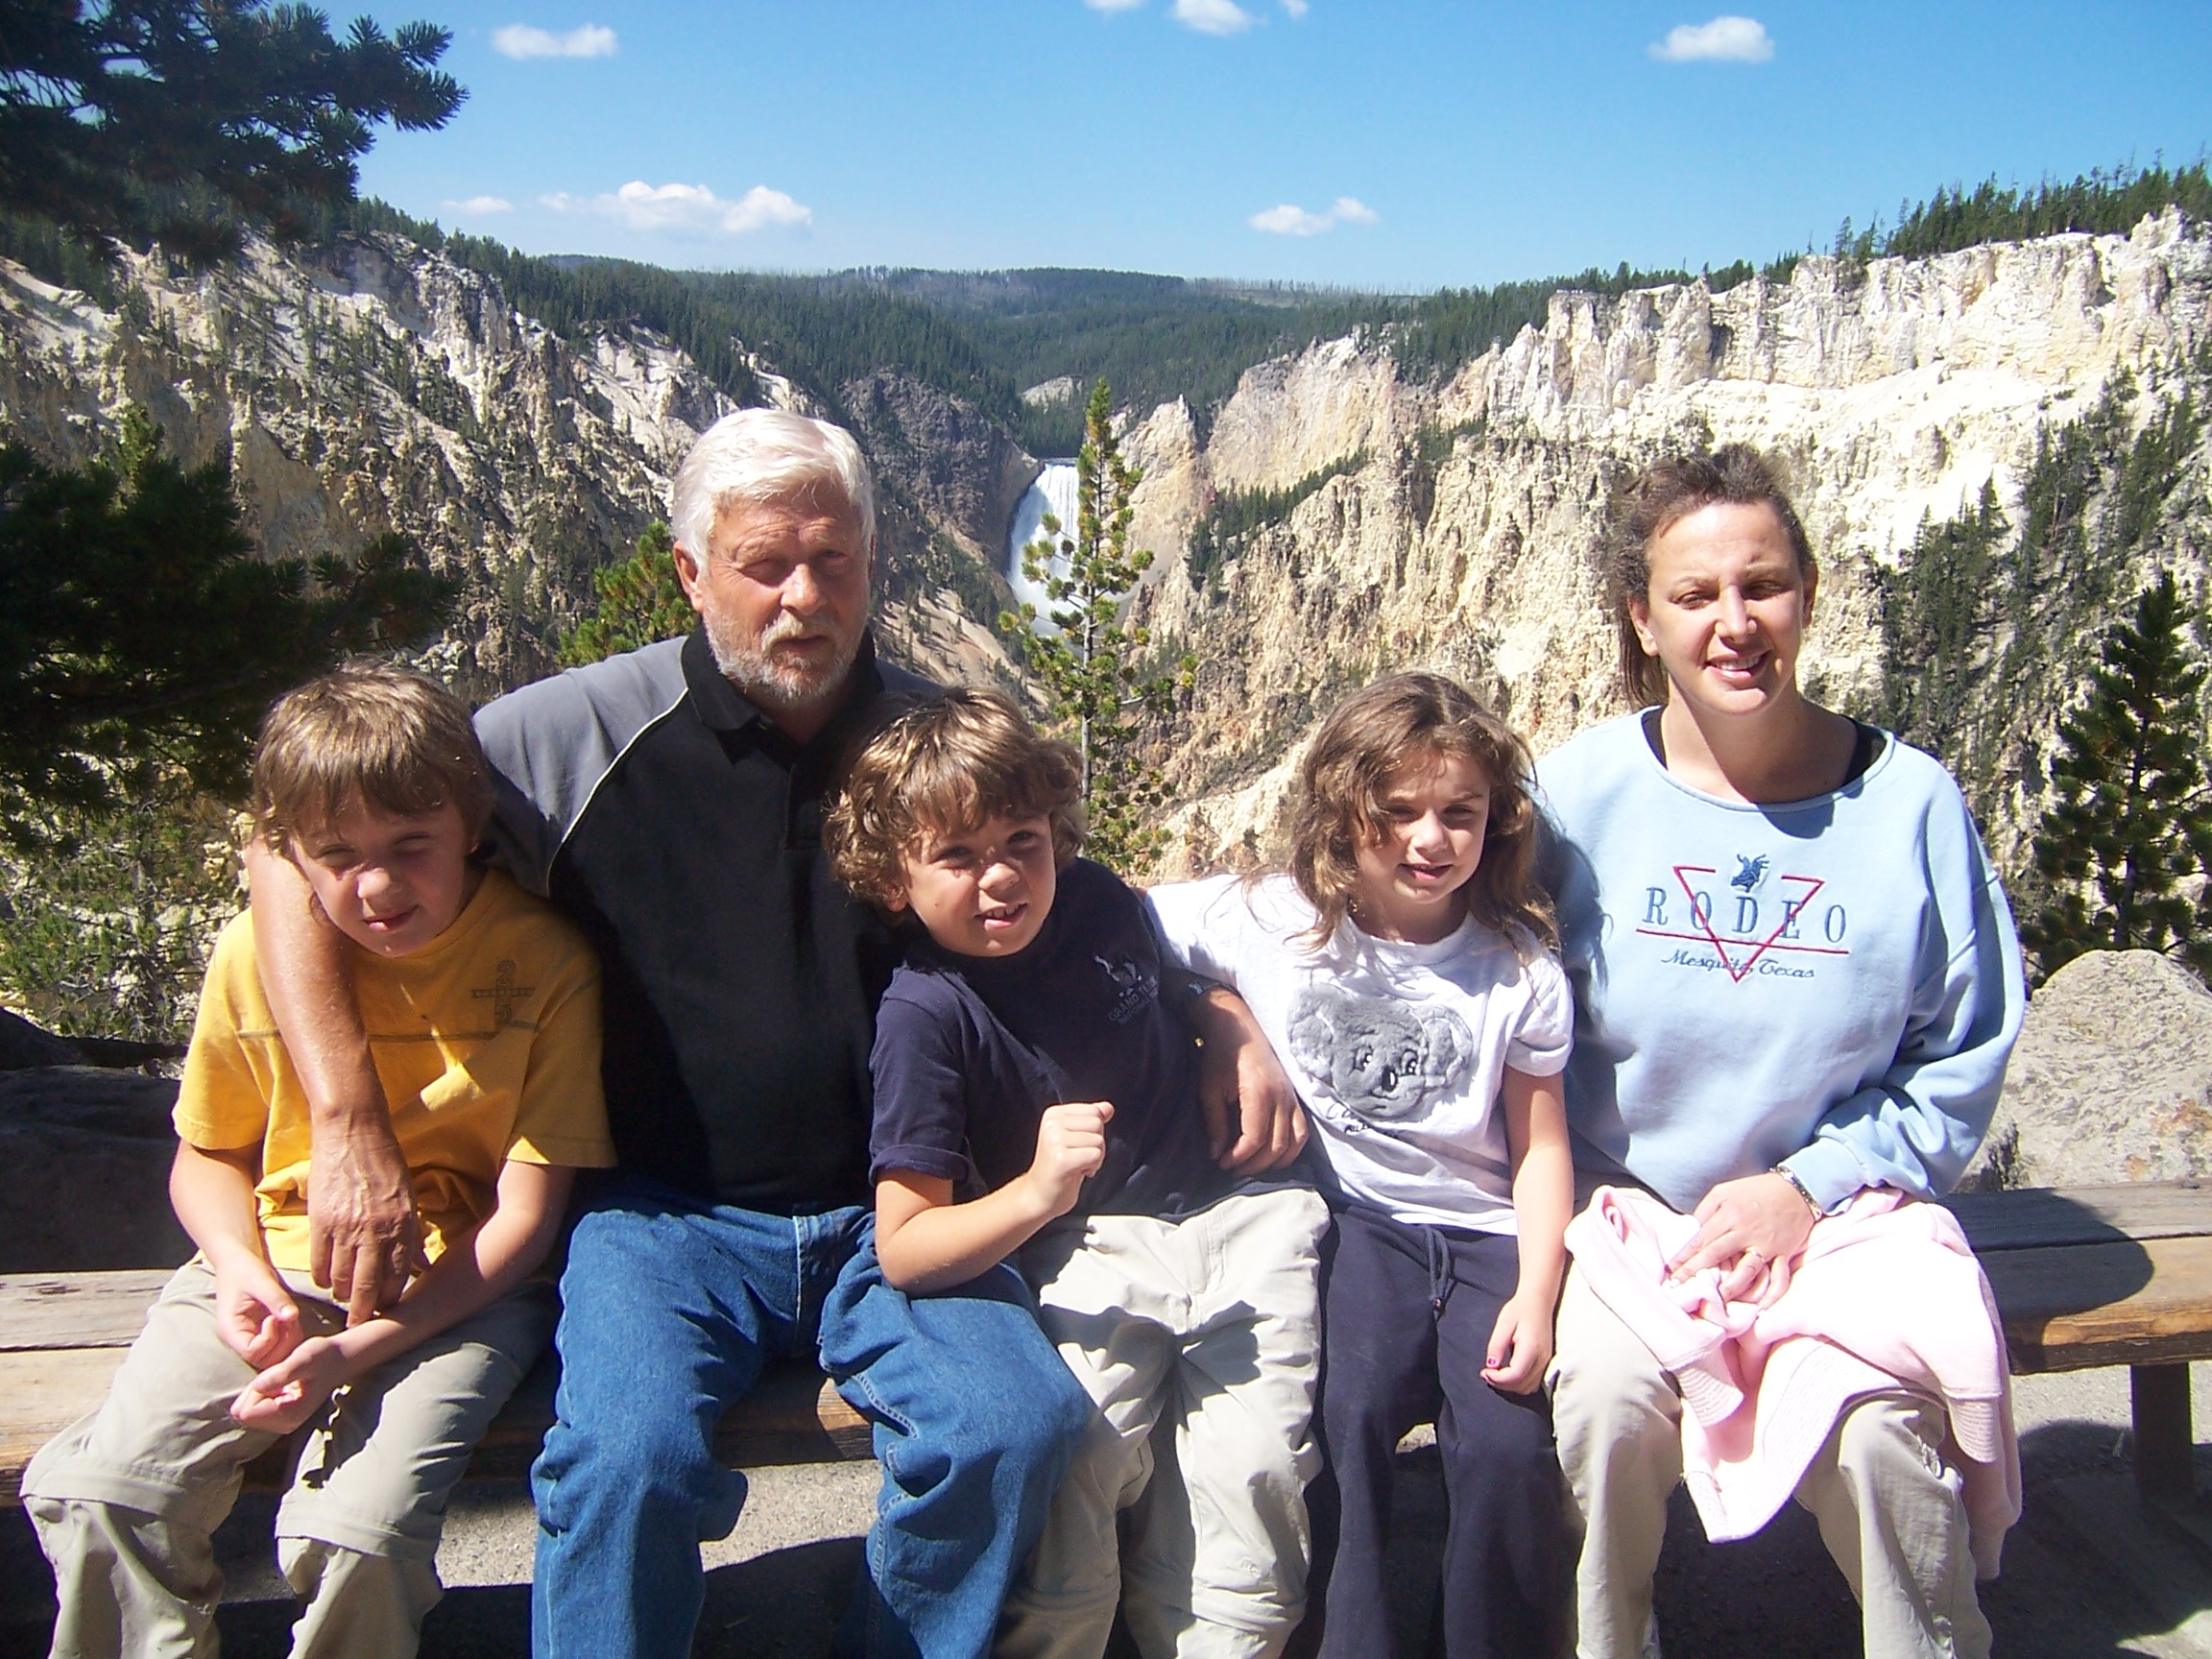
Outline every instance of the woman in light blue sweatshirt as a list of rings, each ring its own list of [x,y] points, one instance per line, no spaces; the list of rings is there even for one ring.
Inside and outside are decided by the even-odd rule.
[[[1930,756],[1805,699],[1794,672],[1818,574],[1798,517],[1764,459],[1746,446],[1650,467],[1621,494],[1608,554],[1625,685],[1644,710],[1580,734],[1539,763],[1539,781],[1555,831],[1554,887],[1578,1020],[1566,1094],[1581,1190],[1601,1182],[1641,1184],[1702,1225],[1671,1267],[1676,1277],[1714,1267],[1732,1297],[1801,1249],[1815,1220],[1875,1186],[1931,1198],[1954,1186],[1987,1127],[2026,1001],[2018,949],[2006,901],[1955,782]],[[1863,1606],[1868,1657],[1986,1654],[1956,1473],[1943,1463],[1944,1417],[1935,1406],[1901,1393],[1862,1400],[1842,1419],[1798,1488]],[[1642,1655],[1651,1640],[1651,1579],[1681,1459],[1679,1390],[1622,1324],[1571,1273],[1559,1315],[1554,1382],[1558,1447],[1586,1531],[1576,1588],[1581,1653]]]

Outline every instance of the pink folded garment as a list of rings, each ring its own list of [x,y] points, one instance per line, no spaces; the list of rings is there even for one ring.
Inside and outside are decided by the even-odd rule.
[[[1995,1577],[2005,1534],[2021,1514],[2021,1479],[2003,1336],[1991,1290],[1955,1218],[1947,1210],[1885,1189],[1863,1191],[1842,1211],[1818,1220],[1797,1258],[1774,1264],[1754,1287],[1755,1299],[1725,1301],[1718,1267],[1669,1285],[1666,1263],[1697,1232],[1697,1223],[1642,1190],[1600,1188],[1567,1230],[1566,1242],[1587,1286],[1644,1343],[1681,1386],[1684,1475],[1711,1540],[1747,1537],[1765,1525],[1790,1497],[1847,1407],[1873,1394],[1906,1391],[1941,1404],[1949,1421],[1944,1455],[1960,1471],[1978,1576]]]

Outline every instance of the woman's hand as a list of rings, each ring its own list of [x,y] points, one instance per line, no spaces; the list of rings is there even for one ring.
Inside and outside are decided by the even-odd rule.
[[[1700,1229],[1669,1263],[1669,1281],[1675,1284],[1707,1267],[1724,1267],[1719,1290],[1730,1301],[1743,1298],[1775,1263],[1791,1260],[1804,1245],[1815,1219],[1803,1195],[1780,1174],[1768,1172],[1720,1183],[1711,1190],[1694,1213]]]

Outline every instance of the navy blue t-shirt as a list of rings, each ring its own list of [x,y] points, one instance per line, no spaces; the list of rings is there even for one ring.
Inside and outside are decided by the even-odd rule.
[[[918,938],[879,1003],[872,1059],[875,1103],[870,1157],[872,1180],[893,1169],[953,1181],[956,1202],[974,1198],[1022,1174],[1033,1161],[1039,1116],[1051,1103],[1103,1100],[1113,1103],[1104,1166],[1085,1184],[1073,1213],[1138,1214],[1179,1220],[1238,1190],[1308,1184],[1296,1171],[1249,1179],[1219,1170],[1209,1155],[1199,1094],[1197,1049],[1190,1031],[1161,999],[1161,954],[1139,897],[1101,865],[1079,859],[1059,874],[1055,901],[1037,937],[1018,954],[998,958],[961,957]]]

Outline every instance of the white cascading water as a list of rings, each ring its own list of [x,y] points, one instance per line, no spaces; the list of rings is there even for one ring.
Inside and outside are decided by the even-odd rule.
[[[1042,535],[1042,519],[1048,512],[1061,522],[1063,538],[1074,536],[1077,506],[1077,469],[1072,461],[1049,461],[1019,503],[1009,537],[1006,574],[1018,600],[1036,606],[1042,623],[1047,613],[1049,601],[1042,584],[1031,582],[1023,572],[1023,549]],[[1066,559],[1055,556],[1055,569],[1063,575],[1067,568]]]

